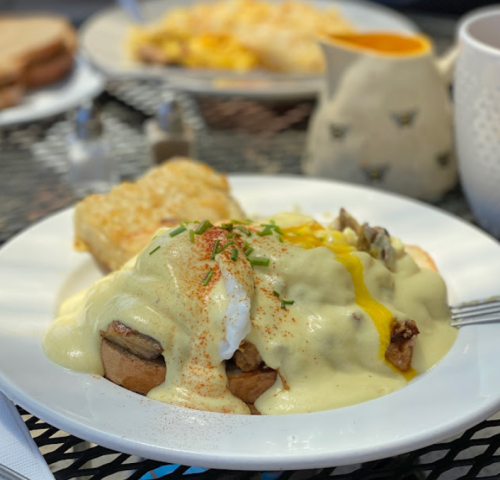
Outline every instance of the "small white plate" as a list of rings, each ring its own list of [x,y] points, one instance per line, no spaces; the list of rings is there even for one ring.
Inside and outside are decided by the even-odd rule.
[[[74,63],[74,67],[71,73],[60,81],[44,87],[27,92],[19,105],[0,111],[0,127],[16,124],[35,121],[61,113],[77,106],[85,101],[94,98],[104,90],[105,82],[104,76],[98,72],[83,59],[77,58]]]
[[[139,78],[165,78],[171,86],[184,91],[209,94],[241,95],[246,96],[278,98],[314,98],[321,87],[322,76],[307,74],[279,74],[267,72],[252,72],[241,74],[229,71],[223,71],[152,66],[133,60],[125,49],[126,39],[133,22],[121,7],[115,6],[97,13],[86,22],[80,30],[80,42],[85,53],[93,64],[112,77]],[[354,25],[360,30],[385,30],[406,33],[416,32],[419,28],[406,17],[388,8],[359,0],[310,0],[319,8],[336,7]],[[150,0],[141,4],[141,9],[147,22],[157,21],[170,9],[195,3],[200,0]]]
[[[498,346],[500,324],[464,327],[450,352],[431,370],[419,376],[405,388],[375,400],[345,408],[315,413],[279,416],[237,416],[196,411],[157,402],[125,390],[100,377],[72,372],[50,362],[43,353],[41,343],[43,332],[52,320],[62,299],[89,284],[100,273],[88,255],[72,250],[72,209],[49,218],[16,237],[0,249],[0,389],[25,409],[57,427],[89,441],[120,451],[162,461],[214,468],[259,470],[306,469],[357,463],[395,455],[437,442],[460,432],[493,414],[500,406],[500,350]],[[500,292],[500,246],[496,241],[460,220],[417,202],[365,188],[340,183],[294,177],[260,176],[231,176],[230,180],[235,195],[249,214],[269,214],[301,207],[302,211],[324,219],[328,213],[331,219],[342,205],[361,220],[383,226],[409,244],[417,244],[432,254],[456,302],[491,296]]]

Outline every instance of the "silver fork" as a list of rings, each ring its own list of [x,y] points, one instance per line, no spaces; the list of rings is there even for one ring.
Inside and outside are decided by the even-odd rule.
[[[485,323],[500,322],[500,296],[495,296],[487,299],[470,302],[450,307],[452,318],[451,326],[461,326]]]

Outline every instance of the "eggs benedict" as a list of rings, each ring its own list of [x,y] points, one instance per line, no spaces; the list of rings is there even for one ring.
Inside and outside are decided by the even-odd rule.
[[[66,301],[46,333],[43,344],[47,356],[57,364],[76,371],[101,375],[118,384],[162,402],[208,411],[238,414],[281,414],[320,411],[368,401],[397,390],[441,360],[456,339],[456,330],[451,327],[444,280],[433,269],[419,267],[398,239],[390,236],[384,228],[358,224],[344,209],[332,227],[325,227],[305,215],[280,214],[258,222],[234,221],[215,226],[208,221],[188,223],[158,231],[150,244],[119,270],[97,281],[86,291]]]

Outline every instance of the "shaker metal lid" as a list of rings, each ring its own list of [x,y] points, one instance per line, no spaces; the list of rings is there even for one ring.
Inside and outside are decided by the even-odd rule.
[[[171,133],[180,134],[184,131],[181,108],[179,104],[176,100],[170,100],[162,103],[158,108],[156,114],[156,118],[159,126],[161,130]]]
[[[72,116],[72,122],[74,126],[75,133],[77,137],[84,140],[99,137],[103,132],[103,124],[102,124],[100,108],[91,102],[87,102],[76,109]]]

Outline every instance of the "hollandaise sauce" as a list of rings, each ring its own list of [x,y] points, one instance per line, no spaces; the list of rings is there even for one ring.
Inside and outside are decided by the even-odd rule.
[[[161,343],[167,368],[165,382],[149,392],[147,396],[161,401],[191,408],[219,412],[249,414],[249,407],[228,391],[225,365],[243,340],[253,343],[267,366],[279,372],[275,384],[257,399],[254,406],[263,414],[303,413],[342,407],[374,399],[403,387],[416,375],[429,369],[447,353],[456,338],[456,330],[450,326],[445,283],[437,273],[419,268],[405,252],[402,242],[391,239],[396,255],[395,267],[389,270],[383,262],[356,249],[348,234],[323,227],[307,216],[292,214],[281,214],[257,223],[237,222],[216,227],[206,222],[181,225],[178,229],[160,231],[148,247],[121,269],[98,281],[86,291],[68,300],[44,337],[44,349],[49,358],[61,366],[77,371],[102,375],[104,371],[100,355],[101,332],[115,319]],[[411,320],[416,322],[420,333],[413,349],[412,368],[403,373],[385,358],[393,321]]]

